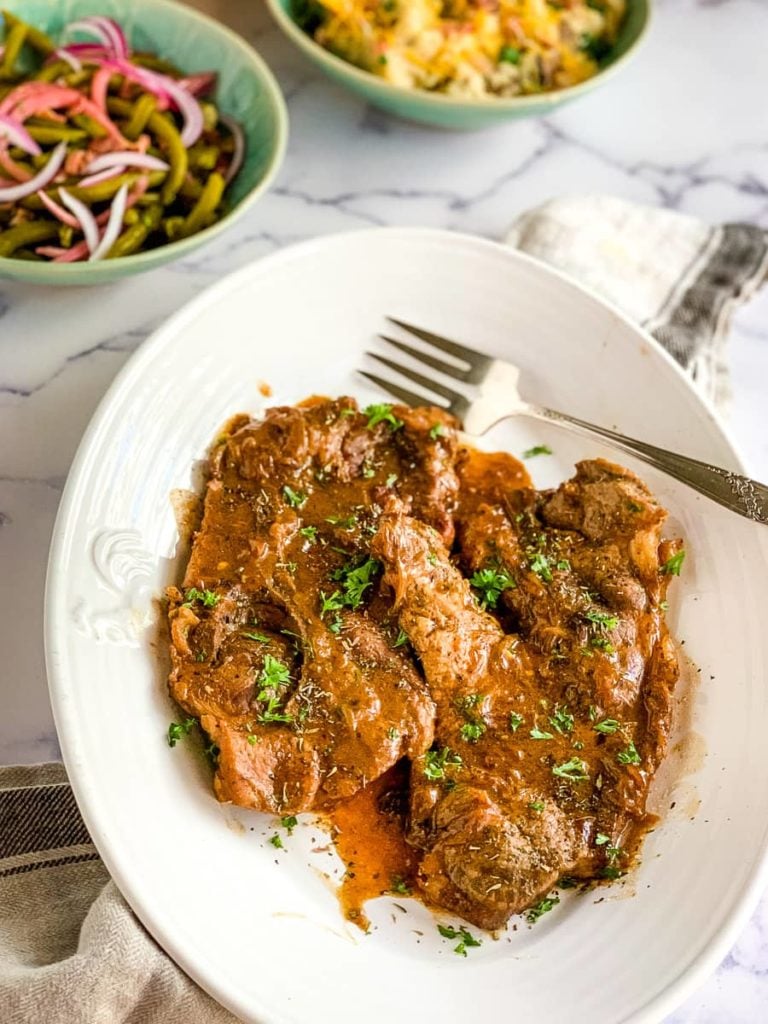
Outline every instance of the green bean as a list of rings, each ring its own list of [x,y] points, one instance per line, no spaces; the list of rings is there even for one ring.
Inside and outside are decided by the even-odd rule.
[[[55,50],[55,45],[48,35],[36,28],[25,24],[22,20],[7,10],[3,10],[2,12],[5,23],[7,35],[12,28],[18,25],[24,25],[26,29],[26,40],[34,49],[47,56]]]
[[[163,217],[164,209],[161,203],[156,203],[143,209],[140,214],[140,221],[151,230],[156,230],[160,225]]]
[[[135,223],[120,234],[106,255],[107,259],[117,258],[133,254],[141,248],[147,237],[149,230],[146,225],[139,223]]]
[[[65,74],[72,69],[64,60],[56,60],[49,64],[44,66],[32,76],[34,80],[45,82],[51,82],[58,78],[61,74]]]
[[[97,139],[105,138],[108,134],[107,130],[93,118],[85,114],[75,114],[71,119],[92,138]]]
[[[188,164],[187,151],[174,124],[169,116],[163,113],[155,112],[148,117],[147,129],[166,145],[163,154],[170,162],[170,170],[162,191],[163,202],[168,205],[173,202],[182,185],[187,174]],[[133,106],[128,102],[110,96],[107,101],[108,112],[129,119],[133,112]]]
[[[71,246],[74,238],[74,229],[69,225],[59,225],[59,241],[61,246],[67,248]]]
[[[131,225],[136,224],[139,220],[139,212],[136,206],[134,206],[126,210],[123,219],[123,223],[126,225]]]
[[[216,127],[218,123],[218,111],[215,105],[209,101],[198,101],[203,114],[204,128],[207,131],[213,131]]]
[[[143,93],[135,102],[133,106],[133,110],[130,117],[123,128],[123,133],[128,139],[135,140],[144,130],[151,115],[155,112],[157,104],[154,96],[148,93]]]
[[[190,166],[199,169],[209,171],[214,170],[219,160],[221,150],[218,146],[212,145],[208,145],[196,144],[189,149],[188,153]]]
[[[87,133],[82,130],[71,128],[65,125],[44,125],[27,123],[27,130],[34,140],[45,145],[53,145],[61,141],[72,142],[82,141],[87,138]]]
[[[161,201],[160,193],[156,191],[148,191],[137,198],[136,205],[141,206],[148,206]]]
[[[27,36],[28,30],[26,25],[19,22],[6,32],[5,42],[2,60],[0,64],[0,76],[7,79],[13,77],[15,73],[15,65],[22,47]]]
[[[199,231],[213,214],[221,201],[226,184],[222,175],[214,171],[209,176],[205,184],[201,195],[185,221],[182,231],[184,238]]]
[[[167,160],[170,164],[170,170],[162,191],[162,200],[167,206],[174,200],[186,177],[188,168],[188,155],[179,133],[169,116],[155,112],[148,119],[147,128],[160,140],[165,143]]]
[[[163,229],[169,241],[174,241],[181,237],[184,225],[185,219],[186,218],[179,216],[165,218],[162,224]]]
[[[56,237],[59,229],[58,221],[26,221],[4,231],[0,235],[0,257],[8,257],[13,255],[19,248]]]
[[[186,199],[197,201],[202,193],[203,187],[199,181],[191,175],[188,174],[180,190],[181,196]]]
[[[128,184],[130,189],[143,175],[138,172],[129,172],[86,187],[73,184],[64,185],[68,192],[88,205],[91,205],[111,200],[123,184]],[[43,204],[38,195],[34,194],[21,199],[19,204],[30,210],[43,210]],[[154,171],[149,174],[148,181],[150,185],[157,185],[165,178],[166,172],[162,171]],[[46,189],[47,194],[52,198],[57,199],[58,186]]]

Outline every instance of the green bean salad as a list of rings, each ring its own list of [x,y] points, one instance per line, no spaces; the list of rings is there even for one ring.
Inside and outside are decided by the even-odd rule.
[[[36,261],[71,262],[118,258],[188,237],[218,221],[227,211],[226,191],[242,165],[245,149],[242,129],[233,119],[221,114],[212,98],[217,79],[215,71],[185,75],[169,61],[149,52],[132,52],[118,22],[96,15],[67,24],[58,41],[4,11],[5,37],[0,57],[0,256]]]

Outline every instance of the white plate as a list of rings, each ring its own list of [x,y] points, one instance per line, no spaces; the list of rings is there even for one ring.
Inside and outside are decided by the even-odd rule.
[[[57,520],[49,568],[46,641],[51,694],[67,768],[88,827],[112,875],[148,929],[189,974],[234,1012],[249,1021],[351,1024],[430,1019],[447,1023],[509,1018],[533,1023],[655,1021],[672,1009],[722,957],[749,913],[766,873],[768,818],[767,702],[768,531],[739,519],[662,476],[638,467],[672,513],[670,531],[682,531],[690,555],[672,597],[672,624],[701,673],[698,691],[687,707],[687,774],[659,798],[677,804],[645,843],[643,864],[627,884],[569,900],[530,929],[522,920],[499,941],[487,940],[465,960],[454,955],[425,910],[412,903],[405,917],[384,897],[372,909],[376,927],[368,937],[343,922],[324,872],[337,870],[335,855],[309,853],[311,827],[299,828],[281,853],[268,844],[272,820],[217,805],[192,744],[169,750],[163,735],[173,714],[156,652],[155,598],[177,574],[177,530],[168,494],[192,484],[192,465],[230,414],[261,409],[260,380],[274,387],[273,403],[290,403],[314,392],[381,400],[354,373],[388,312],[520,363],[525,393],[535,400],[724,465],[739,465],[722,428],[670,359],[622,316],[553,271],[492,243],[442,232],[395,229],[324,238],[279,253],[224,279],[170,319],[132,358],[103,401],[78,451]],[[486,445],[516,451],[545,440],[557,454],[530,462],[537,484],[551,484],[571,474],[573,459],[605,453],[605,448],[518,420],[497,429]]]

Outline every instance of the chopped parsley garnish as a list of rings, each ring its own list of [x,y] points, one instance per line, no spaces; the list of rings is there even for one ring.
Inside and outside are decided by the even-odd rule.
[[[211,742],[203,749],[206,755],[214,766],[217,765],[220,752],[219,746],[213,742]]]
[[[549,897],[544,898],[529,909],[526,914],[526,919],[529,924],[534,924],[546,913],[552,910],[555,906],[559,904],[561,900],[556,893]]]
[[[476,938],[462,925],[458,930],[451,926],[437,924],[437,930],[441,936],[450,940],[460,939],[459,943],[454,948],[454,952],[459,955],[466,957],[468,948],[478,947],[482,945],[482,941]]]
[[[659,606],[662,611],[668,611],[669,607],[669,603],[667,600],[664,600],[660,601]]]
[[[682,549],[673,555],[662,565],[660,570],[662,574],[680,576],[682,565],[684,561],[686,552]]]
[[[334,609],[348,607],[356,610],[362,602],[365,591],[373,585],[374,579],[382,564],[373,558],[369,558],[359,565],[348,564],[335,571],[333,575],[334,579],[342,582],[343,592],[336,591],[329,600],[336,598],[337,602],[330,607]]]
[[[406,880],[399,875],[394,875],[391,881],[390,891],[398,893],[407,896],[411,895],[411,889]]]
[[[438,557],[436,553],[432,551],[430,551],[427,556],[428,561],[432,566],[437,565],[438,561]]]
[[[275,833],[268,841],[277,849],[283,849],[285,848],[281,838],[279,834]]]
[[[615,652],[615,648],[605,636],[593,636],[590,640],[590,646],[594,648],[602,650],[606,654],[611,654]]]
[[[339,611],[335,611],[333,616],[327,627],[332,634],[337,635],[340,633],[343,626],[343,620]]]
[[[390,488],[394,485],[398,478],[398,475],[395,473],[390,473],[386,479],[385,483],[386,487]]]
[[[333,592],[330,596],[327,596],[324,591],[320,591],[319,594],[321,601],[321,609],[320,614],[322,619],[330,611],[337,611],[344,607],[344,598],[339,590]]]
[[[605,849],[606,858],[609,865],[615,863],[619,858],[623,856],[623,848],[611,845],[607,845]]]
[[[401,628],[398,633],[397,637],[392,646],[395,649],[405,645],[409,642],[409,638],[405,631]]]
[[[559,571],[570,571],[571,567],[570,561],[567,559],[562,559],[557,562],[555,568]]]
[[[461,728],[460,732],[462,739],[467,742],[474,743],[481,737],[486,730],[486,725],[482,722],[477,721],[465,723]]]
[[[173,722],[169,725],[167,736],[168,743],[170,747],[174,747],[179,740],[191,730],[196,723],[196,719],[191,717],[179,723]]]
[[[519,714],[515,712],[511,712],[509,716],[509,727],[512,732],[516,732],[519,727],[523,724],[524,718]]]
[[[538,726],[534,726],[529,733],[530,737],[535,740],[550,740],[554,738],[554,734],[539,729]]]
[[[325,521],[333,525],[338,526],[343,529],[349,531],[353,530],[357,524],[357,516],[353,514],[346,517],[334,516],[327,517]]]
[[[189,607],[193,602],[198,601],[206,608],[216,607],[221,597],[213,591],[208,589],[200,590],[194,587],[186,590],[184,597],[185,597],[184,606]]]
[[[572,732],[574,727],[574,716],[568,711],[567,706],[556,706],[554,713],[549,718],[549,723],[559,732],[563,734]]]
[[[286,829],[290,836],[298,823],[297,817],[294,815],[281,817],[280,822],[281,826]]]
[[[584,617],[601,631],[612,630],[618,626],[619,622],[619,617],[609,613],[601,612],[595,609],[591,609],[584,613]]]
[[[267,654],[264,659],[263,667],[258,682],[261,689],[257,699],[261,700],[266,699],[267,695],[263,693],[264,690],[275,689],[288,683],[290,679],[290,671],[286,665],[271,655]]]
[[[262,633],[254,632],[243,632],[241,635],[245,638],[261,643],[267,644],[271,642],[270,638]]]
[[[521,52],[519,48],[510,46],[503,46],[500,51],[498,61],[502,63],[518,64],[521,56]]]
[[[470,579],[470,584],[480,592],[480,604],[482,608],[495,608],[501,592],[516,587],[515,581],[505,572],[490,567],[475,572]]]
[[[597,833],[595,841],[595,846],[602,846],[610,843],[610,837],[603,833]]]
[[[399,736],[398,730],[394,727],[389,727],[387,731],[387,735],[388,739],[393,740],[397,739]]]
[[[641,758],[633,742],[630,742],[626,748],[618,753],[617,758],[618,763],[625,765],[636,765],[641,763]]]
[[[538,813],[544,810],[545,804],[543,801],[538,800],[529,802],[528,807],[532,810]]]
[[[594,724],[593,728],[596,732],[607,735],[610,735],[614,733],[620,728],[620,724],[616,719],[607,718]]]
[[[457,708],[465,712],[477,706],[483,699],[483,695],[478,693],[471,694],[467,694],[457,699],[456,704]]]
[[[553,578],[550,564],[548,559],[542,552],[538,552],[529,559],[529,569],[533,572],[543,581],[549,583]]]
[[[558,777],[571,781],[580,781],[588,778],[588,768],[586,762],[580,758],[575,756],[569,760],[559,765],[555,765],[552,769],[552,774]]]
[[[299,534],[306,539],[310,541],[310,543],[315,543],[317,539],[318,528],[315,526],[307,526],[299,529]]]
[[[383,422],[387,423],[393,432],[403,426],[403,422],[394,415],[393,411],[393,405],[390,403],[381,403],[368,405],[362,412],[368,417],[367,428],[372,431],[378,424]]]
[[[438,423],[433,425],[429,432],[430,439],[435,440],[444,434],[444,427],[442,423]]]
[[[537,445],[530,448],[523,452],[523,459],[528,459],[542,455],[549,455],[553,454],[552,450],[546,445]]]
[[[601,877],[608,879],[615,880],[623,876],[625,872],[614,866],[605,866],[600,873]]]
[[[278,691],[290,682],[290,672],[287,666],[277,659],[268,654],[264,658],[262,671],[258,679],[259,690],[256,696],[258,701],[266,701],[266,707],[257,717],[258,721],[264,723],[280,722],[289,723],[293,721],[292,716],[281,711],[280,707],[282,698]]]
[[[375,468],[369,465],[363,465],[362,470],[362,477],[365,479],[370,479],[374,477],[376,473]]]
[[[459,754],[451,751],[449,747],[444,747],[438,751],[433,750],[425,752],[424,759],[424,775],[431,780],[438,780],[445,777],[445,769],[449,766],[461,767],[462,760]]]
[[[288,505],[293,508],[301,508],[306,502],[308,497],[305,493],[295,491],[288,485],[283,485],[282,492],[284,497]]]

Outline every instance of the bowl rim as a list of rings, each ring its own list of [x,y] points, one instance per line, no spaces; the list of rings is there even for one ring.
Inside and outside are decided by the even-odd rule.
[[[15,279],[34,284],[37,276],[40,283],[50,283],[51,276],[76,277],[87,268],[91,276],[102,274],[111,279],[120,276],[117,267],[126,267],[125,273],[139,270],[142,263],[148,263],[147,269],[157,262],[169,262],[210,241],[226,230],[240,216],[270,187],[283,163],[288,144],[289,118],[286,103],[275,76],[264,59],[250,43],[226,24],[177,0],[152,0],[152,6],[168,8],[179,18],[197,22],[210,31],[216,32],[225,39],[229,46],[238,50],[249,60],[264,87],[276,116],[273,150],[265,171],[259,181],[218,221],[191,236],[114,260],[84,261],[56,264],[51,261],[42,263],[21,261],[12,257],[0,257],[0,279]]]
[[[487,112],[496,110],[510,112],[528,109],[552,108],[588,92],[606,77],[611,77],[629,59],[635,55],[639,46],[646,38],[654,11],[654,0],[627,0],[628,4],[634,4],[641,10],[642,21],[636,36],[624,52],[594,75],[577,84],[546,92],[510,97],[499,97],[483,99],[463,98],[396,85],[337,56],[323,47],[304,31],[286,11],[279,0],[266,0],[266,4],[279,27],[308,55],[354,81],[408,101],[417,101],[435,109]]]

